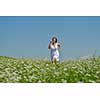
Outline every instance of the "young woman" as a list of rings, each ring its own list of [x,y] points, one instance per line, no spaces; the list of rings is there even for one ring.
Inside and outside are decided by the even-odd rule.
[[[57,63],[55,62],[59,61],[59,51],[60,45],[57,41],[57,38],[56,37],[52,37],[52,41],[50,41],[48,48],[49,49],[51,50],[51,59],[52,63]]]

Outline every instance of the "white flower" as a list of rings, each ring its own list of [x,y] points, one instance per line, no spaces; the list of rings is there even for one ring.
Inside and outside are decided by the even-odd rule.
[[[46,64],[46,66],[49,66],[49,64]]]

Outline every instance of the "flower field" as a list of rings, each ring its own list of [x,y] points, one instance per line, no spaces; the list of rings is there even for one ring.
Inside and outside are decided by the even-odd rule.
[[[0,56],[0,82],[3,83],[99,83],[100,81],[100,58],[91,58],[87,59],[73,60],[64,61],[60,63],[54,64],[53,65],[50,61],[44,60],[38,60],[28,59],[12,58],[8,57]]]

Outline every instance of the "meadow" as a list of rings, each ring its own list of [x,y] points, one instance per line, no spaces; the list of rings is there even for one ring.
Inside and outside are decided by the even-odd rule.
[[[34,59],[30,59],[12,58],[10,57],[0,56],[0,82],[3,83],[99,83],[100,81],[100,60],[99,56],[97,59],[96,57],[85,59],[67,60],[59,63],[53,64],[49,61],[44,59],[45,60]]]

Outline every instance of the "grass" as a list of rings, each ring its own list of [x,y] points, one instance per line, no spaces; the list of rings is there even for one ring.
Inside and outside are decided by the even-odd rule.
[[[0,82],[3,83],[99,83],[100,81],[100,59],[99,57],[97,58],[83,59],[85,60],[79,59],[81,60],[72,60],[61,62],[62,63],[53,64],[49,61],[45,60],[40,60],[24,59],[12,58],[8,57],[0,56]]]

